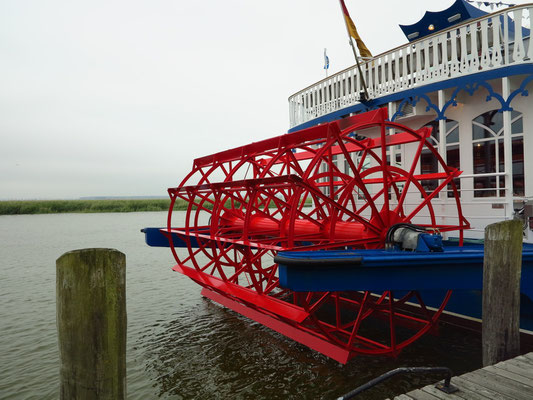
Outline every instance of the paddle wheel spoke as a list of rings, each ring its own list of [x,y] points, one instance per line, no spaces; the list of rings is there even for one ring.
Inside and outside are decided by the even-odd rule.
[[[362,302],[360,303],[360,307],[353,325],[352,331],[348,339],[347,345],[351,347],[352,346],[357,333],[359,329],[361,323],[364,318],[363,316],[363,312],[369,295],[369,292],[365,292]]]

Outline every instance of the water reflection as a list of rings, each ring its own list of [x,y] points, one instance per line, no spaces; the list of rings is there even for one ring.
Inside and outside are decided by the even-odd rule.
[[[197,398],[282,399],[298,398],[329,399],[337,397],[389,370],[403,366],[449,366],[458,374],[480,367],[480,340],[478,335],[458,331],[448,328],[441,329],[440,337],[427,337],[395,359],[380,357],[357,357],[344,366],[317,353],[231,311],[204,299],[191,307],[186,307],[177,311],[173,320],[153,329],[151,340],[143,343],[148,361],[145,371],[153,377],[153,386],[160,398]],[[361,399],[380,399],[411,390],[422,385],[435,382],[440,376],[399,376],[361,396]]]

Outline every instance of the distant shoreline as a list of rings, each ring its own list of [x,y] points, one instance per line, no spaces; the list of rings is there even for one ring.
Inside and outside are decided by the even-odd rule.
[[[170,199],[119,199],[91,200],[81,199],[79,200],[30,200],[0,201],[0,215],[44,214],[59,213],[94,213],[119,212],[168,211],[170,204]],[[174,207],[175,210],[183,210],[187,208],[187,203],[178,199]]]

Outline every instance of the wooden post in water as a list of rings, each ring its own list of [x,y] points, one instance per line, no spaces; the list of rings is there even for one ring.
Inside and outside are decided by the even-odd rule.
[[[483,345],[482,356],[484,366],[492,365],[499,362],[520,355],[520,334],[519,330],[520,316],[520,284],[522,257],[522,222],[517,220],[508,220],[487,226],[485,230],[485,238],[483,280],[482,330],[482,341]]]
[[[58,337],[60,353],[60,398],[65,400],[70,399],[82,399],[86,400],[97,399],[126,399],[126,335],[125,254],[113,249],[83,249],[65,253],[56,261],[56,296]]]

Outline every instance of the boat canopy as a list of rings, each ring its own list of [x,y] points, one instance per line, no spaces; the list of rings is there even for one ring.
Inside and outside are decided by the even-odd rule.
[[[448,28],[460,23],[489,14],[475,7],[463,0],[456,0],[454,4],[445,10],[436,12],[427,11],[419,21],[411,25],[399,25],[409,41],[413,41]]]

